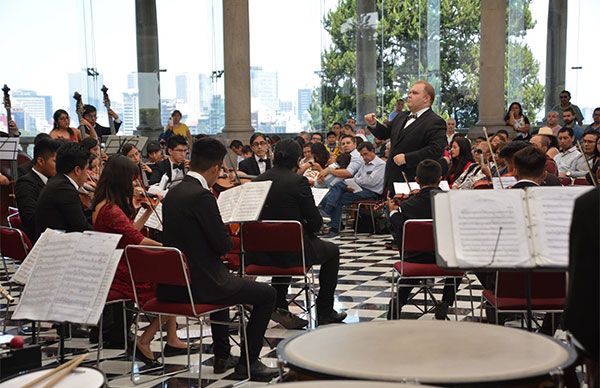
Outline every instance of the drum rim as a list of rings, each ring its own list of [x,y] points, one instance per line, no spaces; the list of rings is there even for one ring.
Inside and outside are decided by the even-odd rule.
[[[563,371],[577,360],[577,353],[573,345],[569,342],[565,343],[562,341],[546,335],[541,334],[542,337],[555,343],[565,350],[568,356],[564,362],[543,374],[537,372],[527,375],[524,373],[518,377],[507,379],[498,379],[492,380],[491,378],[481,379],[470,378],[461,380],[457,379],[443,380],[442,379],[414,377],[403,377],[399,379],[388,379],[384,378],[370,379],[365,376],[357,376],[352,374],[348,374],[342,377],[348,380],[364,380],[388,382],[400,382],[408,380],[414,380],[424,384],[467,385],[482,385],[495,384],[509,382],[523,382],[534,381],[545,376],[550,376],[553,371],[557,369]],[[336,375],[321,371],[316,371],[305,365],[292,364],[289,360],[289,356],[285,349],[290,343],[299,337],[310,334],[315,330],[311,331],[299,333],[284,339],[277,345],[276,350],[278,360],[291,369],[325,379],[339,379],[343,376]],[[395,322],[401,322],[396,320],[394,321],[376,321],[353,323],[352,326],[357,325],[366,325],[374,323]],[[341,326],[338,325],[331,325],[317,330],[331,330]],[[453,324],[469,324],[486,325],[477,322],[456,322]],[[504,327],[504,329],[522,331],[523,329]]]
[[[0,385],[6,382],[10,382],[11,379],[14,379],[23,375],[51,369],[58,367],[60,365],[48,365],[38,368],[30,370],[22,371],[18,373],[0,380]],[[103,384],[101,387],[108,387],[108,379],[105,373],[99,368],[93,366],[83,365],[79,365],[76,369],[82,368],[95,370],[101,374],[103,378]]]

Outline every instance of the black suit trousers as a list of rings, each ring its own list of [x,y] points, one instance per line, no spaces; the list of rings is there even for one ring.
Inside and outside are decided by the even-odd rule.
[[[247,336],[249,357],[251,363],[257,359],[262,348],[263,338],[274,307],[275,299],[275,290],[268,284],[246,280],[238,292],[228,297],[211,301],[209,303],[220,304],[248,304],[253,306],[252,312],[246,328]],[[224,359],[228,357],[230,353],[230,347],[227,326],[219,324],[212,324],[211,327],[214,349],[214,354],[216,358]],[[225,309],[211,314],[210,319],[215,321],[224,322],[229,322],[229,310]],[[241,361],[245,358],[245,351],[242,345]]]
[[[311,260],[307,257],[307,262],[321,262],[319,273],[319,290],[316,303],[318,316],[327,316],[333,311],[334,293],[337,286],[339,266],[339,248],[333,243],[315,238],[314,244],[316,244],[315,250],[320,256],[319,260]],[[287,298],[287,292],[291,281],[291,277],[272,277],[272,285],[277,291],[276,307],[286,309],[288,305]]]

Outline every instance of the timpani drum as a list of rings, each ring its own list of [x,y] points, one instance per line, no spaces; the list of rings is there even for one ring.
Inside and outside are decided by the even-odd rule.
[[[435,388],[434,386],[428,385],[412,384],[370,381],[344,380],[320,380],[318,381],[310,381],[287,383],[283,384],[283,388]]]
[[[414,382],[436,385],[464,385],[491,386],[524,385],[551,380],[551,376],[562,376],[562,370],[574,363],[576,356],[574,350],[551,338],[522,330],[481,323],[413,320],[401,321],[395,320],[329,326],[288,338],[281,342],[277,348],[280,367],[287,366],[302,379],[343,379],[402,382]]]
[[[107,379],[103,372],[96,368],[84,366],[79,366],[57,383],[54,388],[79,388],[83,387],[90,388],[101,388],[108,387]],[[11,377],[0,382],[0,388],[13,388],[21,387],[48,372],[51,368],[47,367],[22,373],[21,374]],[[48,378],[35,385],[35,387],[43,387],[51,379]]]

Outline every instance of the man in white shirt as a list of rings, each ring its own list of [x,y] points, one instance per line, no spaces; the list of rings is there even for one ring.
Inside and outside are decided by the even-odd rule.
[[[559,177],[571,177],[576,178],[585,176],[587,172],[585,165],[585,161],[581,154],[573,144],[574,138],[573,128],[562,127],[559,132],[558,137],[560,148],[560,152],[554,157],[559,173]]]
[[[342,169],[333,167],[329,167],[322,170],[317,177],[318,182],[327,184],[330,188],[343,179],[352,178],[356,173],[364,164],[364,162],[356,148],[356,137],[349,135],[342,135],[340,142],[341,153],[349,153],[351,157],[351,161],[347,167]]]
[[[355,173],[353,180],[358,186],[360,190],[355,190],[345,181],[337,182],[322,200],[320,207],[323,212],[331,217],[331,228],[328,237],[334,237],[339,233],[339,229],[342,211],[344,206],[360,200],[369,200],[378,199],[384,191],[385,162],[376,156],[374,146],[368,142],[364,142],[357,148],[364,162],[363,166]]]

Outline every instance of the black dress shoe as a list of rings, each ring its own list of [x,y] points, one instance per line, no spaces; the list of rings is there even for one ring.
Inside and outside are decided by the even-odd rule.
[[[340,312],[332,311],[329,315],[325,316],[318,316],[318,325],[325,325],[333,323],[341,323],[347,316],[346,312]]]
[[[179,348],[168,345],[170,344],[165,344],[165,346],[163,352],[165,357],[170,357],[182,355],[187,355],[187,347],[185,348]],[[198,344],[191,344],[190,347],[190,352],[191,354],[196,353],[200,350],[200,345]]]
[[[269,380],[279,375],[279,369],[266,366],[258,359],[251,363],[250,368],[250,375],[251,379],[264,380]],[[246,379],[248,375],[245,360],[241,360],[241,361],[235,368],[235,372],[229,378],[237,380],[241,380]]]
[[[308,321],[301,318],[282,308],[277,308],[271,315],[271,320],[275,321],[283,326],[287,329],[300,329],[308,325]]]
[[[218,358],[214,357],[213,368],[213,372],[216,374],[220,374],[224,373],[228,370],[235,367],[240,361],[240,357],[231,355],[226,359]]]
[[[438,320],[445,320],[448,318],[447,315],[449,307],[448,303],[443,301],[436,305],[434,311],[435,319]]]
[[[144,363],[146,366],[151,367],[155,367],[160,365],[160,364],[157,360],[149,358],[141,352],[139,348],[137,348],[135,354],[135,359]],[[133,355],[133,346],[129,348],[128,348],[127,352],[129,355]]]

